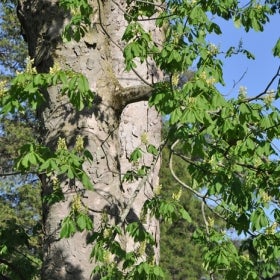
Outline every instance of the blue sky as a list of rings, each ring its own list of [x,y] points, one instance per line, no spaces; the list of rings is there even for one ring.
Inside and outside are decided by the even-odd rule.
[[[247,49],[255,55],[255,60],[248,60],[246,56],[242,54],[232,56],[224,61],[224,78],[227,86],[221,91],[229,97],[237,93],[240,86],[245,86],[248,90],[248,95],[253,96],[263,91],[271,79],[275,74],[280,64],[280,58],[274,57],[272,54],[272,49],[280,37],[280,15],[278,14],[270,18],[270,22],[266,24],[263,32],[259,32],[251,31],[247,33],[242,28],[238,29],[234,26],[233,22],[219,21],[223,34],[218,36],[213,36],[209,37],[209,41],[214,43],[219,46],[221,51],[226,51],[231,46],[238,46],[239,41],[242,40],[243,44],[243,48]],[[233,85],[240,79],[245,71],[246,73],[235,89],[232,89]],[[278,83],[274,83],[270,89],[276,89]]]

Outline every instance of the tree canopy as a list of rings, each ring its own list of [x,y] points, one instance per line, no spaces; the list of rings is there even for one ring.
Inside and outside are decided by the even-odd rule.
[[[149,101],[165,119],[168,130],[159,148],[152,145],[143,137],[144,149],[137,148],[129,158],[136,168],[144,152],[157,159],[166,145],[170,148],[169,169],[181,190],[165,199],[159,194],[147,200],[143,208],[143,219],[148,212],[160,219],[174,224],[182,218],[191,224],[191,216],[181,202],[181,192],[195,195],[202,204],[201,211],[202,223],[195,228],[192,238],[201,248],[204,268],[211,279],[272,279],[279,269],[280,249],[279,168],[279,150],[276,143],[280,135],[280,113],[277,103],[280,96],[280,67],[267,85],[254,95],[249,96],[244,88],[239,88],[237,96],[228,98],[217,88],[219,84],[223,85],[223,61],[234,55],[245,54],[248,59],[254,59],[253,54],[248,50],[234,46],[225,51],[208,41],[207,36],[212,33],[219,35],[223,32],[215,20],[219,17],[246,31],[262,32],[272,16],[279,15],[279,0],[241,2],[234,0],[197,0],[139,1],[127,0],[125,14],[127,25],[122,38],[124,46],[123,51],[127,71],[135,71],[137,63],[152,63],[164,72],[165,78],[160,82],[150,84],[152,91]],[[95,95],[90,89],[86,78],[80,73],[63,69],[54,64],[47,73],[38,73],[31,59],[25,71],[18,74],[11,82],[0,89],[0,114],[7,115],[26,110],[26,103],[34,111],[44,102],[43,90],[58,84],[62,95],[66,95],[77,110],[82,110],[91,105]],[[104,228],[99,232],[94,232],[90,240],[96,243],[91,255],[101,263],[95,270],[105,279],[164,279],[163,271],[154,261],[152,256],[143,262],[139,262],[140,251],[146,250],[155,243],[149,234],[137,223],[126,224],[126,231],[140,246],[137,253],[126,252],[114,238],[122,234],[118,225],[110,226],[104,219]],[[80,181],[87,190],[94,187],[88,175],[83,169],[84,162],[94,160],[78,137],[73,149],[68,149],[64,139],[59,138],[55,152],[35,142],[24,144],[15,167],[22,173],[36,172],[52,176],[56,174]],[[80,40],[91,27],[91,15],[99,12],[93,10],[87,0],[60,0],[59,4],[73,14],[63,34],[64,41]],[[79,231],[93,231],[93,225],[78,197],[69,215],[62,221],[61,238],[69,238]],[[125,180],[146,179],[152,166],[142,166],[123,175]],[[145,21],[154,21],[155,26],[165,34],[164,41],[157,41],[145,27]],[[178,158],[191,177],[186,181],[174,167],[174,157]],[[234,229],[238,235],[244,236],[240,246],[236,246],[227,233],[226,229]],[[58,185],[47,198],[50,204],[63,199]],[[122,262],[122,269],[109,262],[110,254],[116,255]],[[275,57],[280,57],[280,38],[271,49]],[[225,231],[217,225],[217,219],[225,222]],[[187,78],[185,73],[191,68],[195,73]],[[275,90],[270,87],[275,80],[279,84]]]

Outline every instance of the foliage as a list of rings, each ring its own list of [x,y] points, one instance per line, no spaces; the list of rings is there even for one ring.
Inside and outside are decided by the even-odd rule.
[[[26,177],[24,182],[23,177],[18,175],[13,177],[1,180],[0,185],[1,192],[0,197],[0,274],[11,279],[33,279],[40,274],[39,269],[41,265],[40,255],[41,255],[40,243],[42,236],[41,227],[40,223],[41,219],[40,213],[41,209],[40,196],[40,189],[37,184],[30,184],[30,178]]]
[[[4,88],[2,88],[1,109],[1,114],[16,113],[24,111],[27,103],[32,110],[38,109],[42,105],[45,100],[43,94],[43,90],[50,86],[56,85],[60,85],[60,91],[62,95],[67,95],[70,101],[78,110],[82,110],[86,104],[91,104],[93,99],[93,94],[89,88],[88,82],[83,75],[72,71],[65,71],[60,69],[59,65],[55,65],[51,68],[49,73],[37,73],[36,69],[32,66],[33,61],[29,60],[27,64],[25,71],[16,76],[11,83],[9,93],[7,95]]]
[[[25,119],[12,118],[3,118],[1,123],[0,152],[1,156],[0,163],[2,172],[13,172],[14,161],[19,155],[18,150],[21,146],[27,143],[32,141],[34,134],[31,127],[30,127],[28,122],[25,121]]]
[[[23,112],[11,115],[10,113],[7,117],[1,117],[0,138],[0,174],[1,178],[0,183],[0,277],[4,279],[37,279],[40,273],[41,259],[41,241],[42,237],[41,224],[41,210],[40,189],[37,178],[34,174],[26,175],[28,174],[21,175],[14,168],[14,162],[19,155],[18,150],[21,146],[34,140],[36,123],[32,112],[28,108]],[[14,1],[2,1],[0,5],[1,16],[0,27],[0,60],[1,76],[0,78],[1,90],[6,87],[16,71],[21,71],[24,67],[27,54],[27,48],[20,35],[20,26],[15,11],[15,6]]]
[[[234,228],[238,233],[246,236],[239,250],[227,235],[216,226],[214,218],[206,219],[205,210],[201,210],[203,219],[203,225],[198,225],[193,235],[203,254],[203,266],[213,280],[214,274],[222,274],[225,279],[256,279],[272,277],[279,267],[280,252],[279,245],[279,225],[280,221],[279,198],[279,152],[274,143],[279,138],[280,132],[279,127],[280,113],[275,104],[280,95],[280,87],[273,91],[269,86],[279,78],[280,68],[262,93],[248,96],[244,88],[240,88],[238,98],[226,99],[216,86],[223,83],[223,59],[236,53],[232,47],[223,53],[214,45],[207,41],[207,35],[214,33],[218,35],[222,33],[222,28],[213,20],[218,17],[232,22],[236,26],[247,30],[262,31],[272,15],[279,11],[279,3],[273,0],[262,2],[250,1],[243,7],[237,0],[217,1],[196,0],[142,1],[127,0],[126,13],[127,26],[122,38],[127,43],[123,51],[127,71],[136,67],[136,61],[144,62],[150,59],[171,78],[156,85],[150,102],[163,116],[169,115],[167,139],[170,144],[170,162],[169,167],[172,175],[183,191],[191,192],[201,199],[203,206],[210,205],[213,213],[226,221],[226,229]],[[123,218],[119,224],[111,226],[104,218],[103,228],[93,233],[90,241],[95,244],[91,257],[101,263],[94,269],[103,279],[164,279],[163,271],[153,261],[153,240],[140,223],[125,225]],[[33,110],[38,109],[44,100],[41,89],[54,85],[60,85],[62,95],[66,95],[77,111],[92,103],[93,94],[89,89],[87,81],[81,74],[54,68],[48,73],[37,73],[30,62],[25,72],[21,73],[12,81],[9,89],[1,89],[1,114],[21,112],[27,103]],[[20,171],[33,171],[66,176],[71,179],[77,178],[88,188],[92,185],[82,167],[84,160],[92,160],[91,155],[84,150],[68,150],[65,144],[60,138],[58,148],[54,153],[35,143],[24,146],[17,165]],[[147,201],[144,207],[143,217],[148,212],[163,220],[173,223],[182,219],[191,222],[189,214],[180,202],[179,194],[164,199],[159,195]],[[59,3],[73,14],[72,20],[66,29],[65,38],[79,40],[85,33],[92,11],[87,1],[73,0]],[[86,216],[86,210],[79,206],[79,197],[73,206],[70,215],[63,220],[61,237],[71,237],[75,232],[94,228]],[[165,39],[160,43],[153,41],[153,37],[142,22],[146,19],[155,19],[155,26],[165,32]],[[137,252],[126,252],[117,241],[122,234],[129,234],[140,248]],[[186,182],[184,177],[179,177],[173,165],[174,156],[180,157],[191,177],[191,182]],[[195,67],[195,75],[180,86],[178,77],[187,70]],[[138,148],[131,154],[131,160],[137,163],[143,151]],[[237,48],[237,53],[243,53],[249,58],[253,58],[253,54],[241,48]],[[273,56],[279,56],[279,40],[273,48]],[[146,177],[148,167],[140,174],[143,181]],[[59,193],[50,203],[64,198]],[[153,147],[144,152],[156,154]],[[146,261],[141,261],[142,254],[146,254]],[[119,260],[121,265],[114,262],[108,260]],[[271,216],[267,211],[273,208]],[[5,253],[5,244],[1,251]],[[163,151],[161,146],[157,152]]]
[[[212,19],[211,14],[234,22],[238,26],[243,26],[245,30],[262,31],[266,22],[275,11],[271,6],[258,4],[252,1],[241,9],[236,1],[182,1],[168,1],[165,8],[160,11],[156,25],[166,27],[166,40],[160,45],[156,45],[147,34],[143,26],[137,21],[142,15],[150,17],[150,9],[144,5],[140,5],[127,16],[129,23],[123,38],[128,43],[124,52],[128,69],[134,68],[134,57],[143,61],[149,57],[153,59],[159,67],[173,77],[192,67],[196,69],[194,77],[179,88],[175,78],[158,86],[150,100],[150,105],[155,107],[164,115],[170,115],[168,120],[170,127],[169,139],[172,143],[171,148],[172,156],[177,155],[186,162],[186,167],[192,178],[191,185],[184,182],[173,173],[174,178],[183,188],[191,191],[204,200],[210,199],[214,201],[215,212],[227,221],[227,228],[235,228],[239,234],[243,233],[257,240],[266,240],[264,248],[255,242],[253,246],[257,257],[244,260],[244,252],[236,249],[225,234],[212,227],[210,222],[205,223],[205,230],[199,229],[195,232],[194,239],[202,246],[204,254],[204,266],[212,274],[223,270],[225,279],[256,279],[260,277],[271,277],[278,268],[279,253],[278,249],[268,256],[269,248],[279,248],[278,216],[271,217],[266,209],[273,205],[277,214],[279,210],[275,202],[279,201],[278,161],[279,155],[273,141],[279,137],[279,109],[275,107],[273,101],[278,99],[280,88],[275,91],[270,91],[269,85],[263,93],[248,98],[245,91],[241,88],[237,99],[227,99],[214,87],[218,83],[223,84],[222,63],[219,49],[205,39],[208,33],[221,34],[221,28]],[[265,238],[269,228],[273,228],[273,239]],[[278,55],[278,43],[274,48],[274,55]],[[279,77],[279,70],[272,79],[271,83]],[[249,57],[254,57],[246,51]],[[206,193],[199,191],[205,189]],[[183,148],[178,149],[178,144]],[[244,270],[249,273],[244,275]]]
[[[15,11],[15,6],[14,1],[8,1],[5,3],[0,3],[0,58],[0,72],[1,80],[5,78],[9,78],[13,76],[15,72],[23,69],[25,64],[24,61],[27,55],[27,49],[21,37],[20,33],[20,27]]]

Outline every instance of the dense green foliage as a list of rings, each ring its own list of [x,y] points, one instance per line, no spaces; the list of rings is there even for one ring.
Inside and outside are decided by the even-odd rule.
[[[38,184],[30,184],[30,178],[26,177],[25,182],[23,176],[14,176],[6,179],[2,179],[0,183],[0,188],[1,192],[0,197],[0,276],[10,277],[6,279],[31,279],[40,273],[40,268],[41,264],[40,257],[41,252],[40,245],[40,241],[42,238],[42,234],[40,222],[41,218],[40,189]]]
[[[244,88],[240,88],[237,98],[226,99],[216,86],[223,83],[223,60],[236,53],[233,47],[228,49],[223,56],[218,47],[206,40],[207,35],[212,33],[221,34],[221,28],[213,19],[220,17],[246,30],[262,31],[272,15],[279,12],[279,4],[277,0],[270,0],[262,2],[251,1],[242,6],[237,0],[215,1],[196,0],[142,1],[127,0],[127,9],[125,14],[128,24],[123,36],[126,46],[123,51],[128,71],[134,68],[136,58],[143,62],[150,59],[169,76],[168,80],[154,85],[154,92],[150,100],[150,105],[155,107],[164,116],[169,115],[167,138],[170,147],[169,170],[183,192],[193,193],[203,202],[201,210],[202,222],[194,226],[192,238],[201,248],[204,268],[213,280],[215,274],[222,274],[223,279],[270,279],[279,268],[280,251],[279,166],[279,152],[273,142],[280,137],[280,112],[275,103],[280,97],[280,85],[274,91],[269,86],[279,78],[280,68],[263,92],[250,97]],[[121,224],[110,226],[104,218],[104,226],[92,234],[91,241],[96,243],[91,255],[101,264],[94,269],[105,279],[164,279],[163,270],[153,262],[153,254],[144,262],[138,262],[144,249],[154,244],[154,239],[136,222],[125,227],[125,232],[134,238],[140,245],[138,252],[127,252],[122,249],[116,237],[122,235]],[[41,104],[43,97],[39,89],[54,85],[61,84],[61,95],[67,95],[76,109],[80,110],[89,105],[94,95],[89,89],[87,82],[79,73],[67,72],[54,68],[48,73],[38,74],[30,63],[25,71],[17,76],[11,83],[10,89],[0,88],[1,106],[1,115],[22,112],[26,103],[35,111]],[[50,151],[36,143],[24,145],[17,166],[21,172],[41,172],[58,175],[64,174],[71,179],[75,178],[81,181],[87,189],[91,187],[91,182],[82,168],[83,160],[93,160],[78,139],[74,150],[68,150],[62,139],[58,139],[59,144],[56,151]],[[177,226],[175,233],[182,226],[181,219],[186,220],[191,228],[191,218],[181,202],[179,193],[164,198],[159,192],[153,199],[147,201],[143,210],[143,217],[149,211],[157,217]],[[85,33],[86,26],[90,26],[89,16],[93,12],[86,0],[60,1],[65,8],[76,9],[76,20],[72,20],[66,30],[65,38],[79,40]],[[81,205],[78,196],[69,215],[63,219],[61,237],[70,237],[77,231],[92,230],[93,226],[89,221],[86,211]],[[246,238],[238,249],[225,232],[216,226],[215,215],[226,221],[226,229],[234,228],[238,234],[244,234]],[[157,27],[162,29],[166,36],[162,43],[154,42],[152,36],[141,22],[147,19],[156,18],[155,23]],[[163,148],[151,146],[147,143],[145,151],[139,150],[134,151],[130,160],[137,163],[143,153],[150,153],[156,161]],[[138,170],[132,170],[127,180],[139,179],[146,180],[152,167],[143,166]],[[196,68],[194,77],[179,86],[180,76],[189,68]],[[182,167],[181,171],[187,170],[191,179],[186,180],[184,174],[180,175],[174,166],[174,156],[181,158]],[[113,263],[108,263],[109,254],[117,255],[122,262],[121,269]],[[280,57],[280,40],[272,47],[274,56]],[[54,203],[57,199],[61,199],[58,186],[49,203]],[[207,212],[204,210],[210,203],[214,217],[206,218]],[[238,52],[245,53],[249,59],[254,57],[249,51],[240,48]],[[6,251],[5,244],[1,244],[0,254],[5,255]],[[271,216],[266,210],[273,208]]]

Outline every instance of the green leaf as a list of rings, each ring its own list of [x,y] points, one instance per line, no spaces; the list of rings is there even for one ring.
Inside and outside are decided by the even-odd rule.
[[[93,223],[89,216],[88,215],[83,213],[79,213],[78,217],[76,218],[76,222],[78,230],[81,231],[86,230],[84,229],[88,230],[92,230],[93,228]]]
[[[131,222],[133,223],[128,224],[126,228],[126,231],[133,237],[136,242],[140,242],[145,240],[146,232],[142,225],[140,223],[136,222]]]
[[[88,81],[85,76],[81,75],[78,80],[77,86],[78,84],[78,90],[82,92],[85,92],[89,90],[89,86]]]
[[[138,159],[141,159],[143,155],[142,156],[142,152],[141,148],[136,148],[131,154],[129,160],[131,162],[136,162],[140,160]]]
[[[68,238],[72,236],[76,231],[76,229],[75,222],[68,216],[62,221],[62,225],[60,233],[60,237],[63,238]]]
[[[280,38],[279,38],[276,43],[273,49],[273,55],[276,56],[280,57]]]
[[[127,171],[124,175],[122,179],[123,182],[132,182],[136,179],[137,181],[138,177],[138,174],[134,171],[132,170],[128,170],[130,171]]]
[[[93,157],[91,153],[89,152],[91,151],[86,150],[83,152],[86,159],[90,161],[93,161]]]
[[[37,164],[37,160],[35,154],[34,153],[30,153],[28,156],[28,158],[29,162],[33,165],[36,165]]]
[[[150,166],[142,165],[137,171],[137,175],[138,179],[140,176],[140,178],[145,176],[145,174],[146,176],[149,170],[150,170]]]
[[[174,124],[180,121],[182,117],[182,112],[181,108],[176,108],[171,114],[170,120],[170,124]],[[185,117],[189,120],[193,120],[194,119],[190,117],[191,112],[190,114],[188,110],[187,113],[188,117]]]
[[[48,205],[52,205],[56,203],[64,200],[65,199],[64,194],[61,188],[60,187],[56,187],[52,192],[51,194],[43,196],[43,202],[47,204]]]
[[[75,174],[74,169],[70,166],[65,166],[67,169],[67,175],[69,179],[74,179],[75,175],[73,174]]]
[[[191,221],[192,223],[192,220],[188,212],[182,207],[180,207],[179,210],[180,213],[182,218],[186,220],[186,221],[190,223]]]
[[[159,152],[158,153],[158,149],[154,146],[155,145],[149,144],[147,148],[147,152],[155,156],[157,156]]]
[[[88,175],[84,172],[83,171],[81,181],[84,187],[89,190],[93,190],[93,185]]]
[[[153,273],[154,275],[164,279],[165,277],[165,275],[161,267],[159,266],[154,266],[153,271]]]
[[[257,208],[252,214],[250,219],[252,224],[251,226],[253,231],[257,230],[257,231],[262,229],[263,228],[267,227],[269,223],[269,221],[263,209],[261,208]]]

